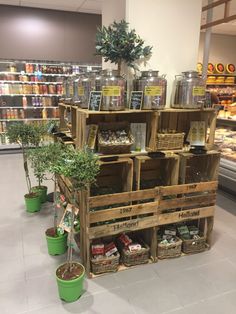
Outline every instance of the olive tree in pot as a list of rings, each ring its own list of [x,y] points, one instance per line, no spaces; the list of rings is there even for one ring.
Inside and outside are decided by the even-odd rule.
[[[8,138],[10,143],[15,143],[19,145],[21,149],[23,158],[23,162],[25,175],[27,185],[28,193],[24,195],[26,207],[27,212],[33,213],[39,211],[41,207],[40,197],[39,194],[32,191],[31,182],[29,173],[28,162],[28,157],[27,153],[28,149],[34,147],[38,147],[43,138],[46,133],[46,130],[44,126],[36,126],[32,124],[14,123],[15,124],[10,124],[7,130],[6,134]]]
[[[48,252],[51,255],[57,255],[64,254],[67,249],[67,232],[63,232],[58,226],[58,212],[61,207],[62,203],[58,190],[57,176],[63,174],[60,166],[63,159],[66,156],[67,146],[63,145],[59,143],[52,143],[45,147],[46,152],[45,155],[47,159],[47,167],[49,172],[52,176],[50,179],[53,181],[54,185],[53,197],[54,217],[54,222],[53,227],[47,229],[45,233],[47,242]]]
[[[74,224],[76,201],[78,193],[85,193],[87,194],[91,184],[95,182],[100,167],[98,161],[98,157],[90,150],[87,147],[82,150],[69,149],[61,160],[61,162],[58,166],[58,171],[68,178],[72,181],[72,207],[70,229],[68,245],[68,253],[67,262],[59,266],[56,271],[56,275],[59,293],[60,298],[67,302],[72,302],[76,300],[81,296],[85,271],[83,265],[77,262],[73,261],[72,257],[73,249],[74,228]]]
[[[30,163],[30,165],[33,170],[34,175],[37,180],[38,184],[38,185],[31,188],[31,191],[36,193],[40,195],[40,197],[41,203],[45,203],[47,200],[47,186],[42,185],[43,181],[47,179],[46,176],[49,166],[47,154],[48,148],[47,150],[47,146],[43,146],[28,150],[27,156]]]

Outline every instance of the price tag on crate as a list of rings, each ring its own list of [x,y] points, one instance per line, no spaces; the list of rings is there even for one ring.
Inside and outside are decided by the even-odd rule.
[[[92,111],[100,111],[100,109],[102,98],[102,92],[100,91],[91,91],[90,94],[89,103],[89,107],[88,109]]]
[[[141,110],[142,106],[143,98],[143,92],[141,91],[132,91],[131,94],[129,108],[132,110]]]

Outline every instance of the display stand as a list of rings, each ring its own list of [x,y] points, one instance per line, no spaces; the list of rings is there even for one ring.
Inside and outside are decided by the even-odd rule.
[[[140,123],[146,123],[146,152],[131,152],[127,154],[105,155],[100,155],[101,171],[97,178],[97,186],[118,186],[116,191],[102,195],[94,195],[92,186],[90,191],[80,192],[77,199],[79,208],[81,229],[80,234],[80,247],[82,261],[89,277],[94,277],[91,268],[91,243],[96,239],[112,239],[123,232],[140,235],[150,249],[149,254],[149,262],[158,262],[157,230],[164,225],[174,224],[186,221],[196,221],[201,232],[201,241],[204,241],[204,250],[210,248],[214,216],[214,207],[216,199],[216,192],[218,184],[217,180],[219,161],[219,153],[215,151],[208,151],[200,155],[195,155],[186,151],[186,147],[177,151],[163,150],[157,152],[156,143],[157,134],[170,127],[179,132],[188,132],[191,121],[204,121],[208,129],[206,144],[207,149],[212,149],[214,145],[214,140],[216,113],[214,109],[191,110],[171,109],[157,111],[147,110],[129,110],[113,112],[99,111],[90,111],[71,106],[59,104],[60,112],[61,131],[70,131],[74,141],[75,148],[82,149],[87,142],[87,126],[91,124],[96,125],[103,122],[111,122],[124,121]],[[204,164],[198,172],[203,172],[202,177],[197,177],[191,182],[186,175],[195,158],[202,158],[201,162],[197,159],[197,165]],[[71,198],[71,181],[63,177],[58,177],[59,187],[69,201]],[[71,111],[71,123],[69,127],[64,118],[66,109]],[[118,271],[130,268],[120,264]]]

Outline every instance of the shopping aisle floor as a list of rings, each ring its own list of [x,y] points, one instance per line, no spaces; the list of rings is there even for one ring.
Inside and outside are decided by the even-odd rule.
[[[65,260],[65,256],[55,257],[48,256],[44,234],[45,229],[52,225],[52,211],[50,202],[38,214],[27,214],[24,207],[23,196],[26,190],[22,166],[22,159],[18,154],[0,155],[0,206],[1,214],[0,233],[0,314],[63,314],[68,313],[103,314],[164,313],[187,314],[236,314],[236,306],[236,203],[221,194],[218,195],[218,201],[213,240],[213,248],[207,252],[176,259],[162,261],[155,264],[141,266],[131,270],[105,276],[92,280],[86,280],[85,285],[86,291],[78,302],[67,304],[59,300],[55,278],[55,268]]]

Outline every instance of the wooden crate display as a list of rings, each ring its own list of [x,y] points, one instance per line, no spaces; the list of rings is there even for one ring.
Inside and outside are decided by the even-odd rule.
[[[178,184],[179,166],[179,156],[175,154],[167,155],[162,154],[155,157],[145,156],[137,156],[134,158],[135,180],[135,189],[138,190],[142,189],[153,188],[156,186],[163,186],[174,185]]]
[[[202,240],[204,243],[204,249],[211,246],[211,238],[213,226],[216,196],[216,192],[218,184],[216,180],[209,182],[205,182],[193,184],[188,184],[164,187],[159,187],[160,195],[159,211],[158,220],[158,227],[171,224],[178,224],[186,221],[197,220],[199,224],[203,236],[199,240],[199,248],[202,244]],[[186,253],[190,253],[189,247],[191,246],[190,241],[184,243],[184,250]],[[197,250],[197,244],[195,252],[199,252],[203,250]],[[193,254],[194,248],[192,244],[192,252]]]
[[[96,179],[96,184],[93,185],[90,190],[90,195],[92,196],[99,195],[112,194],[131,191],[133,183],[133,160],[129,158],[118,158],[117,160],[111,161],[100,161],[100,171]]]
[[[218,179],[218,173],[220,158],[220,153],[216,151],[208,151],[203,154],[198,154],[198,155],[190,153],[180,153],[180,166],[179,181],[181,184],[186,183],[202,182],[213,181]]]
[[[146,147],[152,151],[155,146],[155,141],[156,129],[157,117],[158,113],[154,111],[150,110],[143,110],[145,111],[137,110],[113,111],[91,111],[84,109],[77,108],[76,119],[78,125],[75,144],[76,144],[76,148],[80,148],[84,147],[87,143],[88,131],[90,125],[97,125],[108,122],[112,123],[125,121],[129,123],[146,123]],[[96,145],[96,151],[98,150]]]
[[[191,121],[204,121],[206,126],[207,135],[206,136],[206,145],[207,149],[212,149],[214,146],[214,140],[216,124],[216,120],[217,114],[216,110],[210,108],[210,109],[197,110],[193,110],[189,109],[188,110],[180,109],[168,109],[159,111],[158,119],[156,127],[157,131],[157,134],[174,133],[172,132],[181,133],[185,133],[185,140],[186,140],[190,127]],[[159,150],[156,146],[154,150]],[[169,147],[167,144],[166,151]],[[162,146],[162,151],[165,150]]]

